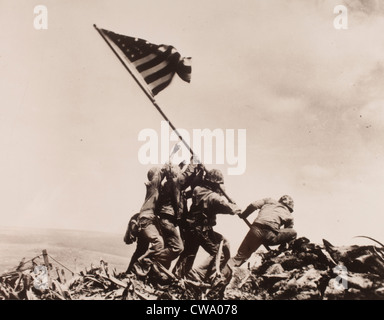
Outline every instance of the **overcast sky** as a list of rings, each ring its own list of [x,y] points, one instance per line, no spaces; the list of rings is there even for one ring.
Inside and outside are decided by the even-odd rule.
[[[324,238],[337,244],[357,242],[353,236],[366,235],[383,241],[384,209],[384,3],[380,1],[348,1],[348,30],[336,30],[333,25],[335,5],[346,4],[341,0],[204,1],[106,0],[58,1],[0,0],[0,95],[2,99],[0,107],[0,225],[81,229],[124,233],[129,217],[139,210],[144,198],[147,167],[138,161],[138,151],[144,142],[137,141],[141,129],[150,128],[160,132],[161,117],[95,30],[93,24],[118,33],[175,46],[182,56],[192,56],[192,82],[188,84],[177,78],[155,98],[175,125],[192,133],[192,129],[246,129],[247,169],[243,175],[225,175],[226,190],[243,209],[251,202],[264,197],[278,198],[289,193],[295,200],[295,222],[298,233],[316,242]],[[247,230],[247,226],[239,218],[222,216],[218,221],[217,229],[230,239],[235,250]],[[48,30],[34,30],[34,6],[42,4],[48,8]],[[226,173],[227,165],[216,166]]]

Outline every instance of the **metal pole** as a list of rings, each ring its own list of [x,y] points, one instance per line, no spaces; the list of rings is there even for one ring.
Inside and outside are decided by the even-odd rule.
[[[188,149],[192,156],[196,156],[194,152],[188,144],[179,133],[176,128],[170,120],[165,114],[157,103],[154,97],[146,89],[141,82],[137,79],[135,75],[125,63],[116,51],[105,37],[102,31],[94,24],[94,27],[105,41],[117,57],[124,67],[130,74],[135,80],[136,82],[158,111],[164,119],[164,120],[168,122],[169,125],[186,147]],[[220,188],[223,194],[227,199],[231,203],[235,204],[233,200],[227,195],[225,191]],[[204,165],[204,169],[207,173],[207,170]]]

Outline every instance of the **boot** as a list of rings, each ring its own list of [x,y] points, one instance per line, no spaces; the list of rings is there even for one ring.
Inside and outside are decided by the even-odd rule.
[[[151,268],[153,264],[151,260],[147,258],[143,258],[145,259],[138,259],[137,262],[134,263],[133,268],[133,272],[137,274],[138,276],[142,277],[146,277],[151,269]]]

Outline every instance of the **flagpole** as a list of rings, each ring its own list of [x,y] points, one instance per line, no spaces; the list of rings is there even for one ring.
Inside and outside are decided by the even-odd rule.
[[[125,63],[113,47],[105,37],[101,30],[95,25],[97,24],[93,24],[94,27],[107,44],[109,47],[114,53],[124,67],[130,74],[134,79],[139,86],[155,107],[161,115],[168,123],[169,125],[186,147],[188,149],[192,156],[197,156],[188,144],[179,133],[176,128],[165,114],[157,103],[153,95],[148,92],[141,82],[137,79],[135,75]],[[223,194],[227,199],[230,202],[234,204],[234,201],[226,194],[224,190],[220,187],[221,190]],[[204,165],[204,169],[206,172],[208,171]]]
[[[176,128],[166,115],[164,113],[160,107],[157,103],[155,99],[146,89],[141,82],[137,79],[135,75],[130,69],[112,46],[98,27],[94,23],[94,27],[107,44],[117,57],[124,67],[130,74],[134,79],[139,86],[155,107],[161,115],[169,124],[172,129],[177,135],[180,140],[181,140],[192,155],[193,156],[195,156],[195,153],[193,151],[183,138],[179,133]]]

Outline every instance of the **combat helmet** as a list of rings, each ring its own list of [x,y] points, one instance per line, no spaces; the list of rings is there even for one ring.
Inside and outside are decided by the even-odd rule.
[[[152,181],[152,180],[156,173],[157,174],[161,169],[158,167],[152,167],[147,173],[147,175],[148,181]]]
[[[165,166],[165,173],[167,177],[172,179],[177,178],[180,173],[181,173],[181,169],[179,165],[171,164],[172,163],[167,163]]]
[[[206,176],[206,181],[208,181],[212,183],[219,184],[224,184],[224,177],[221,171],[217,169],[212,169],[210,170],[209,170]]]
[[[279,203],[280,203],[286,206],[290,211],[291,212],[293,212],[294,208],[294,202],[292,197],[288,195],[284,195],[279,199]]]

